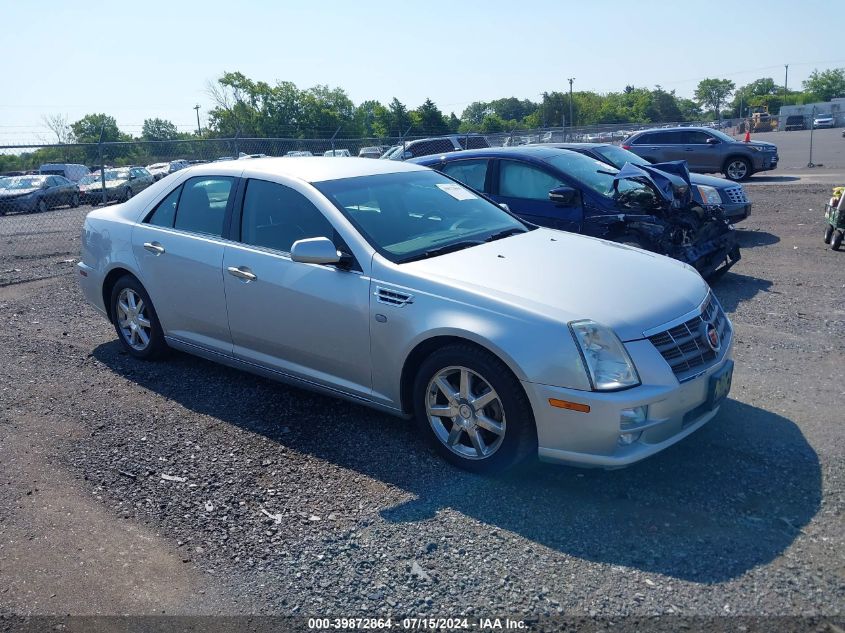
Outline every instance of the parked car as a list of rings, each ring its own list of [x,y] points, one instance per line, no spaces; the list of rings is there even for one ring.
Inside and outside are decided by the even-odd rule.
[[[80,203],[80,191],[77,184],[62,176],[56,175],[36,175],[32,176],[14,176],[5,178],[0,189],[0,216],[10,212],[22,212],[26,213],[45,212],[52,207],[67,205],[71,207],[77,207]]]
[[[833,116],[829,115],[819,115],[814,118],[813,122],[813,126],[815,129],[830,128],[835,127],[835,120]]]
[[[378,159],[383,155],[388,148],[381,146],[367,146],[361,148],[358,153],[358,157]]]
[[[105,170],[105,181],[106,201],[120,201],[125,202],[155,182],[154,176],[144,167],[125,167]],[[82,198],[88,203],[97,205],[103,201],[103,181],[100,173],[90,175],[79,182]]]
[[[804,115],[791,115],[786,117],[784,128],[784,131],[804,130],[805,128]]]
[[[247,153],[240,152],[237,160],[243,160],[268,157],[263,153],[245,154]]]
[[[732,325],[703,279],[686,265],[634,249],[528,224],[448,177],[417,165],[398,162],[274,159],[193,167],[158,183],[126,204],[92,211],[85,220],[78,280],[88,301],[112,322],[122,347],[138,360],[160,358],[170,347],[416,420],[417,425],[445,459],[472,471],[501,471],[535,454],[548,461],[617,468],[646,458],[681,440],[712,419],[729,392],[732,370]]]
[[[752,205],[742,185],[733,181],[691,172],[690,177],[692,198],[695,202],[703,206],[715,205],[721,207],[726,218],[732,223],[737,223],[750,215]],[[546,146],[572,150],[621,169],[626,163],[641,166],[652,164],[641,157],[616,145],[610,144],[570,143],[555,143]],[[653,165],[659,168],[659,164]]]
[[[722,172],[729,179],[739,181],[749,178],[753,173],[776,169],[778,162],[778,152],[775,144],[760,141],[741,142],[717,130],[700,127],[692,128],[676,127],[646,130],[636,133],[623,142],[622,147],[644,158],[652,163],[658,163],[679,160],[686,160],[691,171],[705,173]]]
[[[395,146],[383,155],[382,159],[397,160],[405,160],[418,157],[468,149],[486,148],[490,146],[486,137],[476,134],[456,135],[446,136],[414,140]]]
[[[174,160],[174,161],[158,163],[146,166],[146,170],[151,173],[156,181],[164,177],[181,169],[187,168],[190,164],[187,160]]]
[[[75,182],[79,181],[82,177],[90,173],[89,169],[84,165],[79,164],[57,163],[48,163],[40,166],[38,173],[44,175],[59,175],[71,181]]]
[[[626,165],[622,170],[575,152],[539,145],[514,148],[490,148],[416,159],[416,163],[432,167],[503,204],[520,217],[539,225],[618,241],[672,257],[693,266],[705,277],[723,273],[741,258],[733,229],[718,208],[697,206],[691,199],[689,177],[684,164],[663,165],[659,169]],[[675,174],[665,172],[674,168]]]
[[[334,150],[328,150],[322,155],[329,157],[350,157],[351,155],[348,149],[336,149]]]
[[[287,152],[285,156],[288,157],[312,157],[313,153],[309,151],[305,150],[293,150]]]

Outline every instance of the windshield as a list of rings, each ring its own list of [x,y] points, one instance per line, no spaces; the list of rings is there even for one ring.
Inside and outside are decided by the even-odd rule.
[[[576,181],[602,196],[613,199],[623,206],[633,208],[650,208],[655,207],[659,204],[655,192],[647,185],[641,182],[629,179],[619,180],[618,184],[614,187],[614,177],[620,169],[578,153],[561,150],[559,154],[545,159],[545,161],[564,173],[570,179]]]
[[[510,231],[523,232],[529,230],[524,224],[497,206],[450,179],[436,172],[427,170],[387,174],[382,174],[314,183],[315,187],[334,203],[356,227],[372,246],[391,261],[401,263],[430,255],[429,251],[476,244]]]
[[[119,169],[117,170],[106,170],[105,175],[105,180],[124,180],[129,178],[129,169]]]
[[[397,145],[388,149],[381,157],[381,159],[392,159],[397,158],[403,151],[403,145]]]
[[[608,145],[604,146],[596,147],[592,150],[603,157],[616,168],[621,169],[626,162],[636,165],[650,165],[648,161],[634,153],[614,145]]]
[[[735,139],[720,131],[715,129],[708,129],[708,133],[725,142],[729,142],[731,143],[736,142]]]
[[[79,185],[86,185],[95,183],[100,181],[100,173],[92,174],[82,177],[79,181]]]
[[[20,190],[37,188],[42,186],[47,179],[43,177],[18,177],[16,178],[10,178],[8,182],[4,183],[5,188],[12,190]]]

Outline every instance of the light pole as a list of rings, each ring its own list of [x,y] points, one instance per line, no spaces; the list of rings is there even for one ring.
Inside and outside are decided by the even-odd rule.
[[[199,115],[200,105],[198,104],[196,105],[195,105],[193,109],[195,109],[197,118],[197,132],[198,136],[201,136],[201,132],[200,119]]]
[[[784,98],[788,92],[788,68],[789,64],[785,64],[785,71],[784,92]]]
[[[572,127],[574,122],[573,119],[573,99],[572,101],[573,93],[573,83],[575,78],[568,78],[570,88],[569,111],[569,126]]]

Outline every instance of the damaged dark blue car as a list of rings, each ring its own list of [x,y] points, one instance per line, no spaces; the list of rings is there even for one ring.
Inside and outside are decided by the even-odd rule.
[[[539,225],[617,241],[675,258],[696,268],[703,277],[711,279],[724,273],[741,258],[734,230],[719,205],[703,205],[693,200],[688,169],[684,160],[650,166],[626,164],[620,170],[577,152],[547,147],[522,146],[514,148],[492,148],[457,152],[423,157],[412,161],[435,169],[484,194],[522,218]]]

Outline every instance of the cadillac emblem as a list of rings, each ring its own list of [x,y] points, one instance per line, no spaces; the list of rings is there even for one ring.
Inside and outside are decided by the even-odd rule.
[[[718,331],[712,322],[705,322],[703,323],[705,339],[710,348],[715,352],[719,351],[721,343]]]

